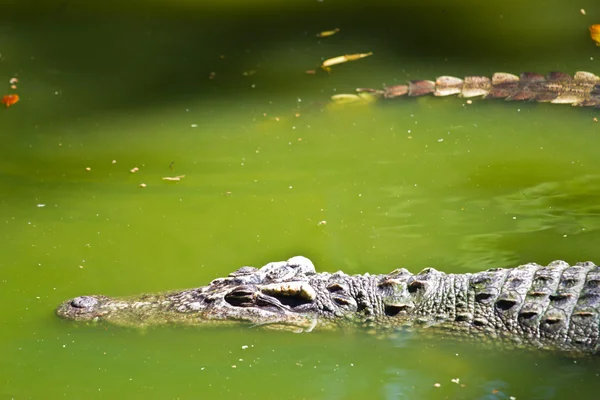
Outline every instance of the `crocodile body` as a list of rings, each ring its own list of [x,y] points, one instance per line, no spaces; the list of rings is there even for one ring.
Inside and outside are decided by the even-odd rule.
[[[470,76],[463,79],[449,76],[438,77],[435,81],[423,80],[413,80],[404,85],[397,85],[386,87],[381,90],[362,88],[356,90],[360,93],[371,93],[386,98],[394,98],[402,96],[421,96],[431,94],[435,96],[442,96],[457,95],[468,98],[481,96],[485,98],[500,99],[511,101],[524,101],[547,102],[558,104],[571,104],[575,106],[584,106],[600,108],[600,77],[588,72],[579,71],[573,76],[560,72],[552,72],[545,76],[541,74],[528,72],[523,73],[519,76],[501,72],[493,74],[491,78],[483,76]]]
[[[261,268],[243,267],[223,278],[214,279],[208,286],[162,294],[146,295],[130,299],[114,299],[103,296],[83,296],[66,301],[58,307],[57,314],[63,318],[81,321],[102,321],[127,326],[144,326],[164,324],[204,325],[243,322],[277,328],[292,328],[307,331],[315,329],[334,329],[354,326],[382,332],[399,329],[422,330],[432,333],[510,344],[522,347],[555,349],[578,353],[595,353],[599,352],[600,292],[600,267],[590,262],[571,265],[558,260],[546,266],[527,264],[511,269],[492,269],[477,273],[447,274],[428,267],[415,275],[403,269],[380,275],[348,275],[342,272],[317,273],[311,261],[299,255],[284,262],[272,262]]]

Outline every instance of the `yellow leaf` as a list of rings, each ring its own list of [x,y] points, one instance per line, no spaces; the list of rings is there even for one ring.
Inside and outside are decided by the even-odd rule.
[[[594,24],[596,25],[591,25],[589,29],[590,29],[590,33],[592,40],[594,40],[599,47],[600,45],[600,24]]]
[[[322,64],[322,68],[326,68],[335,65],[347,62],[356,60],[370,56],[374,53],[370,52],[368,53],[364,53],[345,55],[332,58],[325,60]]]
[[[336,28],[333,30],[321,32],[316,35],[318,37],[326,37],[331,36],[340,31],[340,29],[338,28]]]

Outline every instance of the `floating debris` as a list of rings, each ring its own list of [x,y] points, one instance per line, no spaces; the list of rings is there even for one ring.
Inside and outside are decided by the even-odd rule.
[[[256,74],[257,71],[255,70],[248,70],[250,71],[245,71],[241,74],[244,76],[251,76],[255,74]]]
[[[137,186],[140,188],[145,188],[148,186],[144,183],[142,183]]]
[[[327,221],[323,220],[321,221],[319,221],[317,225],[319,226],[323,226],[327,224]]]
[[[181,176],[169,177],[163,177],[162,180],[169,181],[179,181],[185,177],[185,175],[179,175]]]
[[[90,170],[91,172],[91,168],[90,167],[86,167],[85,170],[89,172]]]
[[[305,73],[310,75],[314,75],[316,74],[316,70],[312,69],[314,70],[306,70]]]
[[[16,94],[10,94],[8,95],[4,95],[2,101],[3,105],[4,103],[6,107],[7,108],[15,104],[19,101],[19,96]]]
[[[135,167],[130,170],[131,173],[135,173],[139,171],[139,168],[137,167]]]
[[[580,13],[585,16],[586,14],[586,10],[582,8],[581,10],[580,8]]]
[[[596,25],[592,25],[589,27],[591,38],[596,42],[597,46],[600,46],[600,24],[594,24]]]
[[[361,59],[367,57],[371,56],[374,52],[369,52],[367,53],[361,53],[345,55],[340,56],[332,58],[326,60],[322,63],[321,68],[329,72],[331,66],[340,64]]]
[[[315,35],[318,37],[326,37],[331,36],[335,34],[341,30],[339,28],[335,28],[335,29],[327,31],[326,31],[321,32]]]
[[[331,96],[331,100],[339,104],[352,103],[362,101],[361,97],[359,95],[355,94],[339,94]]]
[[[13,85],[19,82],[18,78],[14,77],[10,79],[9,82],[12,86]]]
[[[361,103],[370,103],[375,101],[378,98],[372,94],[366,92],[362,92],[357,94],[339,94],[331,96],[331,99],[334,103],[338,104]]]

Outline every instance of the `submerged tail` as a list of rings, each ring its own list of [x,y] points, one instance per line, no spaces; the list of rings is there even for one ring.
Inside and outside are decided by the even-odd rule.
[[[359,93],[370,93],[386,98],[393,98],[403,96],[420,96],[431,94],[438,96],[458,95],[467,98],[481,96],[485,98],[498,98],[510,101],[525,101],[548,102],[558,104],[571,104],[575,106],[591,106],[600,108],[600,77],[588,72],[578,71],[573,77],[567,74],[559,72],[552,72],[545,76],[541,74],[526,72],[518,76],[502,72],[493,74],[491,79],[484,76],[470,76],[463,79],[449,76],[438,77],[435,81],[423,80],[408,81],[406,85],[397,85],[386,87],[380,90],[364,88],[355,89]]]

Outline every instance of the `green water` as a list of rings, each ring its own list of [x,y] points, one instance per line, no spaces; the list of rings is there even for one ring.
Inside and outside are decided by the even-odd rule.
[[[587,26],[600,22],[600,10],[595,2],[441,2],[353,2],[337,0],[281,2],[254,2],[100,2],[0,2],[0,88],[10,94],[8,79],[18,75],[19,104],[0,110],[0,378],[0,399],[193,399],[197,398],[326,399],[509,399],[591,398],[600,390],[597,361],[531,353],[486,351],[455,342],[414,337],[381,340],[361,333],[291,334],[244,328],[223,329],[159,328],[141,332],[108,326],[75,326],[55,317],[52,310],[66,298],[92,293],[120,296],[198,286],[243,265],[259,265],[301,254],[312,258],[318,270],[384,273],[401,266],[416,271],[429,265],[448,272],[465,272],[529,262],[600,260],[600,130],[600,111],[551,105],[476,101],[470,105],[457,98],[423,98],[366,106],[330,107],[328,97],[354,89],[438,76],[550,70],[600,72],[600,50],[590,41]],[[336,67],[332,74],[306,75],[328,57],[373,50],[373,57]],[[338,27],[342,30],[330,38],[316,39],[316,33]],[[186,175],[180,182],[164,182],[162,177]]]

